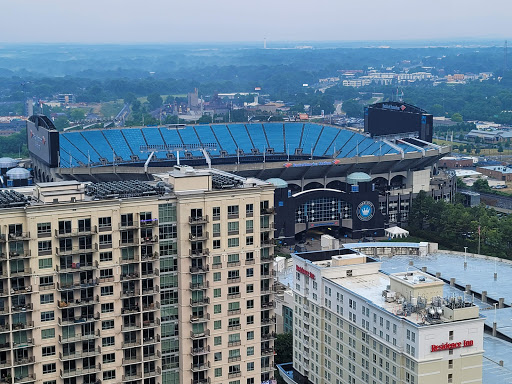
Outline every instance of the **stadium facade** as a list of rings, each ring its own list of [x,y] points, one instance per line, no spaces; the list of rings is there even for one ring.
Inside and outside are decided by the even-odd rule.
[[[406,224],[412,199],[421,190],[429,192],[436,199],[452,200],[456,188],[454,178],[438,174],[436,163],[450,149],[430,143],[431,129],[422,123],[422,111],[407,105],[406,109],[398,107],[377,110],[381,119],[391,112],[396,125],[385,122],[384,136],[375,134],[379,119],[372,118],[367,132],[321,124],[296,122],[276,123],[237,123],[202,125],[177,125],[153,127],[95,129],[57,133],[50,121],[38,116],[29,118],[27,133],[30,152],[36,181],[67,180],[73,179],[92,182],[126,179],[149,180],[154,173],[166,172],[176,164],[186,164],[198,168],[210,166],[242,176],[263,179],[273,179],[278,187],[276,194],[276,237],[292,243],[300,233],[312,228],[329,227],[336,235],[354,238],[382,235],[386,226]],[[355,173],[368,175],[349,183],[348,176]],[[323,207],[315,213],[314,205]]]

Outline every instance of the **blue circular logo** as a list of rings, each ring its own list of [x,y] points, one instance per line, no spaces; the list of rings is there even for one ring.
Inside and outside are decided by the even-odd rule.
[[[357,210],[357,217],[362,221],[369,221],[374,215],[375,209],[373,203],[369,201],[363,201],[358,205]]]

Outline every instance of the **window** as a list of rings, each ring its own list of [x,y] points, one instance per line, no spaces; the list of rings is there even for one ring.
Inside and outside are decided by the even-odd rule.
[[[46,254],[51,253],[52,249],[52,244],[51,240],[45,240],[43,241],[39,241],[38,244],[38,254]]]
[[[239,245],[239,238],[228,238],[228,247],[238,247]]]
[[[247,300],[247,309],[251,309],[254,308],[254,300],[250,299],[252,300]]]
[[[99,235],[99,245],[104,247],[111,246],[112,244],[112,235],[110,234],[102,234],[104,235]]]
[[[114,370],[103,371],[103,380],[112,380],[116,378],[116,371]]]
[[[102,330],[114,329],[114,320],[104,320],[106,321],[102,321]]]
[[[221,281],[221,272],[214,272],[213,277],[213,281]]]
[[[213,249],[220,249],[221,247],[220,240],[213,240]]]
[[[236,263],[240,261],[239,256],[239,254],[228,254],[228,263]]]
[[[248,362],[247,365],[247,370],[249,371],[253,371],[254,369],[254,362]]]
[[[215,330],[223,328],[222,327],[222,322],[221,320],[218,320],[214,321],[214,328]]]
[[[113,312],[114,310],[114,303],[103,303],[105,304],[101,304],[101,313],[106,313]]]
[[[162,222],[175,222],[176,220],[176,208],[175,204],[160,204],[159,207],[159,221]]]
[[[222,368],[215,368],[214,373],[215,377],[221,377],[222,375]]]
[[[254,211],[254,205],[252,204],[246,204],[246,216],[248,216],[249,217],[253,215]]]
[[[102,286],[101,289],[101,296],[106,296],[113,295],[114,287],[112,286]]]
[[[214,298],[222,297],[221,296],[221,288],[215,288],[214,291]]]
[[[215,352],[214,355],[214,361],[221,361],[222,359],[222,352]]]
[[[246,260],[254,260],[254,253],[252,252],[247,252],[246,255]]]
[[[246,271],[246,277],[253,277],[254,275],[254,269],[252,268],[247,268]]]
[[[213,226],[213,237],[219,237],[221,233],[220,224],[221,223],[214,223]]]
[[[454,336],[454,331],[449,331],[449,340],[453,340]]]
[[[251,331],[247,332],[247,340],[253,340],[254,338],[254,331]]]
[[[112,261],[112,252],[100,252],[100,262]]]
[[[52,321],[55,319],[54,311],[43,311],[45,312],[41,312],[41,322]]]
[[[246,293],[253,293],[254,291],[254,285],[252,284],[247,284],[246,287]]]
[[[247,356],[251,356],[254,355],[254,348],[252,345],[251,347],[247,347]]]
[[[111,217],[100,217],[98,220],[99,229],[100,228],[107,228],[112,226],[111,221]]]
[[[253,236],[247,236],[246,239],[246,245],[252,245],[254,244],[254,240]]]
[[[213,220],[220,220],[220,218],[221,212],[220,207],[213,207],[212,216],[213,216]]]
[[[100,278],[104,279],[105,278],[109,278],[113,277],[113,271],[110,267],[109,269],[101,269],[100,272]]]
[[[239,233],[239,222],[237,221],[235,222],[228,222],[228,235],[235,235]]]
[[[38,261],[39,265],[39,269],[45,269],[52,268],[52,258],[45,258],[43,259],[39,259]]]
[[[55,330],[54,328],[50,328],[48,329],[42,329],[41,332],[41,337],[42,339],[46,339],[55,338]]]
[[[221,308],[221,304],[215,304],[214,307],[214,313],[216,314],[221,313],[222,309]]]
[[[228,206],[228,218],[238,218],[239,212],[239,206],[237,205],[231,205],[233,206]]]
[[[102,345],[103,347],[112,346],[115,344],[115,337],[113,336],[108,336],[110,337],[106,337],[102,338]]]
[[[247,233],[251,233],[253,232],[254,224],[253,220],[247,220],[246,223],[246,231]]]
[[[53,276],[43,276],[41,277],[40,278],[40,284],[39,282],[40,287],[53,286]]]
[[[54,294],[52,293],[50,294],[41,294],[40,297],[40,304],[46,304],[53,303],[54,301]]]
[[[81,232],[87,232],[91,231],[91,219],[89,218],[85,219],[79,219],[78,222],[78,231]]]
[[[253,315],[249,315],[248,317],[247,315],[246,321],[248,325],[253,324],[254,324],[254,317]]]
[[[111,353],[103,355],[103,362],[104,364],[109,363],[115,362],[115,353]]]
[[[56,363],[52,363],[48,364],[43,364],[43,374],[47,374],[56,372]]]
[[[223,344],[222,343],[222,337],[220,336],[215,336],[214,339],[214,344],[215,346]]]
[[[45,223],[38,223],[37,225],[37,229],[38,237],[45,237],[45,235],[50,235],[51,237],[51,223],[47,222]]]
[[[55,355],[56,353],[56,347],[54,346],[49,346],[45,347],[42,347],[42,355],[43,357]]]

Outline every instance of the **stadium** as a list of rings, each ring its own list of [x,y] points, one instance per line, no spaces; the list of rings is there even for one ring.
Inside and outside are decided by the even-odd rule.
[[[365,132],[310,122],[280,122],[236,123],[201,125],[179,125],[127,128],[111,128],[58,132],[48,117],[36,115],[29,119],[27,132],[29,148],[35,180],[44,182],[75,179],[80,181],[151,180],[152,174],[167,172],[177,164],[197,167],[212,167],[247,178],[252,177],[272,181],[276,186],[276,236],[292,242],[310,228],[329,228],[335,235],[356,238],[381,235],[386,227],[406,222],[410,204],[414,196],[421,190],[429,191],[435,198],[452,199],[455,186],[453,178],[438,175],[436,162],[450,150],[431,143],[432,132],[431,115],[409,104],[391,102],[372,105],[365,112]]]

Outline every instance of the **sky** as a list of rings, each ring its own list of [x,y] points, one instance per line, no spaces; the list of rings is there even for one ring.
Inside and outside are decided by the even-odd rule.
[[[254,1],[232,0],[62,0],[0,0],[1,19],[0,26],[0,43],[168,43],[191,42],[241,42],[262,41],[266,38],[270,46],[272,41],[338,41],[415,40],[500,39],[512,38],[509,19],[512,12],[512,0],[431,0],[427,1],[407,0],[260,0]]]

